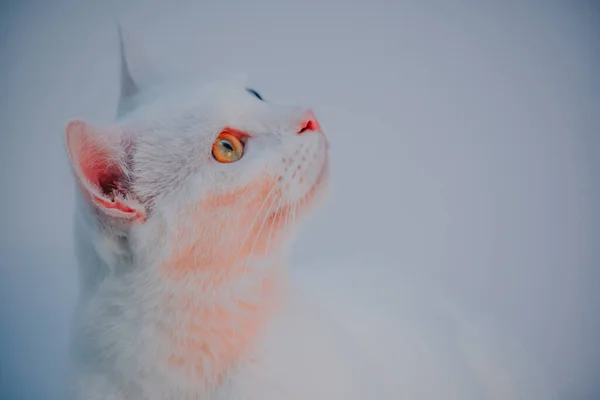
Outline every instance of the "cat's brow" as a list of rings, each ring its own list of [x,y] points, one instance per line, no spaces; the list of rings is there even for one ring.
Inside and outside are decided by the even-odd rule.
[[[259,100],[264,101],[264,100],[260,94],[255,90],[250,88],[246,88],[247,91],[252,94],[259,99]]]
[[[224,128],[223,128],[222,132],[226,132],[231,134],[237,137],[238,139],[243,140],[248,139],[246,138],[251,138],[252,136],[250,133],[228,126]]]

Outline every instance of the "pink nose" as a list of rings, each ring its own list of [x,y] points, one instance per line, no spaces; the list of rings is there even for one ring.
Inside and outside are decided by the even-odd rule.
[[[296,133],[299,135],[309,131],[321,131],[321,127],[319,123],[312,110],[307,110],[304,118],[302,121],[300,130]]]

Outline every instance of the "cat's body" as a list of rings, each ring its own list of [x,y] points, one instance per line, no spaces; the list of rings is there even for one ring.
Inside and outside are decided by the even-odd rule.
[[[82,121],[71,121],[66,130],[67,147],[79,189],[75,226],[81,290],[74,327],[73,348],[75,387],[79,400],[131,399],[272,400],[435,399],[536,399],[533,382],[523,385],[509,377],[512,367],[490,366],[496,359],[484,351],[459,358],[467,373],[457,375],[451,357],[444,358],[442,348],[427,346],[427,334],[415,325],[415,306],[422,300],[404,295],[373,304],[360,296],[369,283],[336,277],[325,287],[310,279],[291,279],[286,263],[289,243],[295,227],[323,193],[328,180],[327,141],[311,110],[271,105],[237,81],[200,84],[194,81],[148,84],[133,78],[129,72],[143,69],[135,55],[123,58],[122,95],[117,123],[107,128],[96,128]],[[463,349],[468,336],[457,334],[447,345]],[[391,291],[404,291],[399,282]],[[364,266],[363,272],[368,275],[373,266]],[[431,333],[448,325],[428,329]]]
[[[137,283],[149,280],[148,276],[133,273],[124,281],[105,283],[101,293],[97,293],[82,311],[78,324],[78,389],[82,399],[197,399],[223,400],[242,399],[366,399],[370,392],[358,390],[354,383],[361,380],[360,368],[349,351],[350,347],[340,344],[340,338],[325,317],[302,301],[288,288],[285,298],[278,305],[277,315],[265,320],[260,337],[252,341],[252,350],[241,353],[224,372],[222,363],[206,355],[205,350],[195,344],[179,355],[181,359],[171,361],[174,351],[171,340],[163,327],[157,325],[157,321],[188,334],[176,321],[187,318],[184,311],[167,313],[160,304],[165,299],[160,296],[152,297],[148,293],[162,290]],[[213,349],[222,344],[219,339],[207,335],[206,340]],[[198,297],[199,310],[203,308],[205,299]],[[239,335],[248,333],[241,329]],[[206,361],[210,365],[201,367]]]

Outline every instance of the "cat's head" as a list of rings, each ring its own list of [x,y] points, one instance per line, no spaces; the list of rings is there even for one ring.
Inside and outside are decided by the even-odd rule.
[[[183,272],[200,267],[220,267],[262,256],[277,248],[288,235],[292,226],[299,222],[324,188],[328,171],[327,141],[315,116],[310,109],[277,105],[265,99],[239,79],[205,83],[192,79],[148,82],[146,68],[139,53],[128,54],[128,44],[122,40],[122,68],[121,97],[117,121],[109,126],[100,126],[75,119],[66,126],[66,145],[86,213],[103,235],[135,238],[135,248],[146,252],[164,249],[162,256],[171,269]]]

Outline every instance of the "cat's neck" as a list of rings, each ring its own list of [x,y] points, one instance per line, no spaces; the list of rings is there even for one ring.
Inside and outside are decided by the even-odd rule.
[[[193,269],[188,268],[175,274],[169,273],[160,257],[154,258],[133,253],[132,247],[139,251],[134,240],[123,233],[109,235],[85,225],[85,221],[80,221],[81,227],[78,236],[78,247],[80,267],[84,277],[82,290],[92,293],[101,281],[107,279],[118,282],[129,274],[135,274],[137,278],[128,280],[140,286],[127,289],[123,296],[136,296],[137,291],[143,292],[143,297],[149,304],[143,307],[141,312],[161,338],[160,348],[165,352],[161,354],[157,353],[155,363],[162,363],[165,368],[185,377],[190,380],[208,386],[218,385],[230,369],[242,362],[251,360],[254,351],[260,342],[261,333],[284,302],[287,290],[287,269],[285,265],[286,254],[273,252],[268,256],[252,262],[241,260],[235,264],[221,266],[196,264]]]
[[[168,318],[169,324],[156,323],[169,339],[166,346],[169,350],[167,366],[194,381],[200,381],[209,386],[219,384],[229,370],[240,363],[251,362],[260,344],[262,333],[286,298],[286,281],[285,270],[281,264],[263,265],[264,269],[247,268],[240,264],[222,274],[210,274],[200,273],[183,276],[170,280],[166,287],[166,294],[163,298],[164,316]]]

